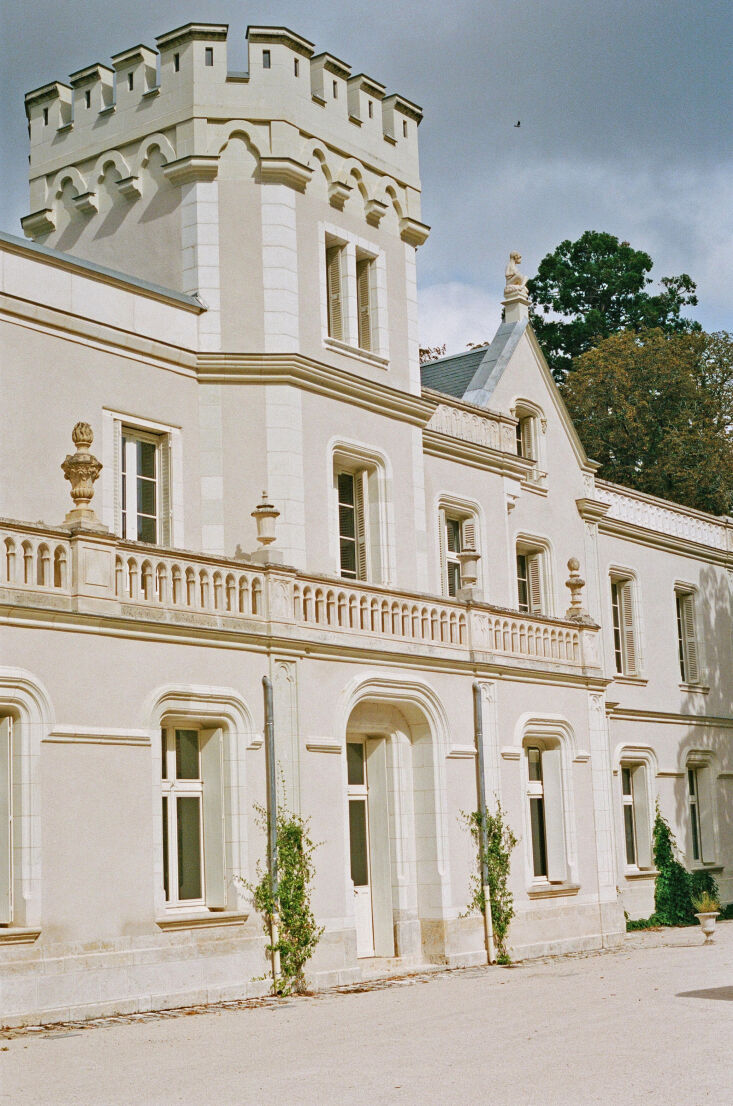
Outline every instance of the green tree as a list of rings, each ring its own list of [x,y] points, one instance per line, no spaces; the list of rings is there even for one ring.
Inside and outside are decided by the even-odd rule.
[[[729,513],[733,507],[733,453],[730,435],[733,424],[733,336],[724,332],[668,335],[659,329],[639,332],[625,331],[605,339],[595,348],[579,356],[562,392],[588,455],[601,463],[600,477],[716,514]]]
[[[564,240],[540,262],[536,276],[528,281],[533,327],[556,380],[561,383],[572,368],[574,359],[610,335],[619,331],[659,328],[668,334],[700,330],[699,324],[681,316],[682,307],[697,305],[696,285],[687,274],[660,279],[661,290],[654,294],[646,290],[652,281],[648,275],[654,265],[649,255],[605,232],[585,231],[577,241]]]

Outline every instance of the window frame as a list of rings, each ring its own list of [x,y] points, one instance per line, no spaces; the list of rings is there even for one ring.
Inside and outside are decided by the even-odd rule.
[[[523,784],[527,848],[525,854],[530,890],[570,885],[572,864],[569,833],[570,811],[568,807],[567,771],[563,742],[560,737],[543,732],[543,728],[527,728],[522,741]],[[542,835],[544,839],[545,874],[536,874],[537,862],[533,830],[532,803],[536,805],[542,800]],[[531,779],[529,752],[539,750],[539,779]]]
[[[167,911],[188,910],[206,907],[206,871],[204,851],[203,809],[204,787],[201,763],[201,728],[190,726],[166,726],[161,728],[161,798],[166,810],[167,818],[163,818],[163,852],[164,896]],[[199,896],[181,899],[180,894],[174,895],[173,890],[180,890],[179,882],[180,860],[178,834],[178,799],[197,798],[199,808],[198,829],[199,877],[201,892]],[[198,777],[178,777],[177,772],[177,734],[185,732],[196,733]]]
[[[517,611],[530,617],[537,616],[554,616],[554,594],[552,564],[552,551],[549,541],[531,535],[519,534],[515,536],[512,574],[516,607]],[[526,559],[527,577],[520,577],[520,558]],[[532,566],[534,566],[534,588],[537,597],[532,599]],[[521,580],[526,582],[526,598],[522,598]]]
[[[641,676],[638,590],[636,577],[630,573],[613,569],[609,570],[609,581],[611,620],[611,628],[613,643],[614,671],[616,677],[637,677]]]
[[[163,478],[163,450],[168,449],[168,444],[161,435],[130,427],[123,423],[121,431],[120,475],[121,523],[121,536],[123,540],[143,542],[154,545],[164,545],[161,539],[164,526],[165,507],[163,502],[164,496],[162,488]],[[137,448],[138,443],[152,445],[154,449],[154,474],[152,478],[142,475],[139,470]],[[141,510],[140,498],[138,492],[139,484],[142,480],[154,483],[155,505],[155,513],[151,515]],[[151,540],[139,536],[141,519],[154,519],[155,537]],[[128,533],[130,516],[137,520],[133,537]],[[131,459],[135,459],[133,470],[129,470]]]
[[[529,399],[517,397],[511,407],[509,412],[517,419],[516,436],[517,455],[535,463],[532,468],[521,481],[533,491],[546,494],[546,480],[547,476],[546,447],[547,420],[541,407]]]
[[[394,578],[395,563],[393,502],[389,494],[392,486],[392,472],[388,457],[371,449],[359,442],[339,438],[330,440],[326,453],[328,468],[328,485],[329,549],[333,574],[350,582],[383,585],[388,586]],[[365,576],[354,580],[341,576],[341,539],[337,477],[339,473],[358,473],[362,472],[362,488]]]
[[[321,247],[321,322],[322,342],[325,348],[362,360],[382,368],[389,368],[389,334],[385,252],[376,244],[331,223],[321,223],[319,227]],[[341,326],[334,325],[332,277],[335,256],[339,257],[339,302],[341,317]],[[366,298],[369,319],[367,345],[363,341],[365,335],[363,314],[360,301]]]
[[[461,565],[458,553],[473,546],[480,558],[480,543],[481,521],[480,509],[477,503],[447,495],[439,495],[437,502],[439,593],[446,599],[456,598],[458,590],[462,587]],[[449,549],[448,528],[449,522],[456,523],[460,526],[459,549],[454,551]],[[451,590],[450,578],[451,568],[457,580],[455,595]],[[482,575],[481,561],[479,559],[478,572],[478,586],[481,587]]]
[[[183,468],[183,441],[180,427],[105,408],[102,413],[102,468],[99,511],[103,520],[112,532],[122,539],[122,434],[148,436],[158,444],[156,463],[160,477],[158,481],[158,540],[155,544],[164,548],[185,548]],[[131,541],[136,538],[124,538]]]
[[[719,844],[717,820],[717,798],[716,794],[717,768],[715,757],[709,750],[688,750],[683,762],[687,832],[689,847],[686,851],[691,867],[703,870],[719,865]],[[690,779],[694,780],[694,793],[690,786]],[[695,835],[697,839],[697,856],[695,856]]]
[[[368,473],[365,467],[351,469],[334,465],[334,481],[337,497],[337,516],[339,547],[339,574],[342,578],[356,582],[368,582],[371,563],[369,544],[369,526]],[[350,508],[353,513],[354,523],[353,527],[354,533],[345,535],[342,529],[342,510]],[[354,549],[354,569],[344,569],[344,542],[353,543]],[[352,503],[341,499],[341,477],[350,478],[352,483]]]
[[[703,686],[701,655],[701,647],[698,632],[697,607],[697,589],[689,585],[678,583],[675,587],[675,611],[677,635],[677,652],[680,681],[684,686]]]

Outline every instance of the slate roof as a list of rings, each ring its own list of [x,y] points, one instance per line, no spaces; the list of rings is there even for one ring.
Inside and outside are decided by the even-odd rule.
[[[528,319],[512,323],[502,323],[490,345],[426,363],[421,368],[423,386],[481,407],[487,407],[491,396],[500,378],[528,324]]]

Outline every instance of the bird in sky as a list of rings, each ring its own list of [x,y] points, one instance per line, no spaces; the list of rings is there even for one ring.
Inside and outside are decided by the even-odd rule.
[[[519,121],[517,121],[514,125],[515,128],[519,128],[521,125],[521,120]]]

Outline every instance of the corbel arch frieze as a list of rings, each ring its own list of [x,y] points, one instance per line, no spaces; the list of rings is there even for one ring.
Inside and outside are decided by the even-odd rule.
[[[146,137],[141,144],[138,152],[136,168],[138,172],[143,168],[147,167],[153,149],[158,149],[166,164],[177,160],[177,155],[173,146],[168,138],[159,131]]]
[[[58,172],[53,179],[48,191],[48,198],[52,201],[57,201],[67,181],[71,183],[75,191],[77,197],[88,194],[89,190],[87,183],[85,179],[77,167],[72,165],[66,167]]]
[[[219,129],[209,151],[210,155],[217,156],[222,154],[231,140],[237,138],[242,139],[260,163],[263,156],[269,156],[269,145],[265,142],[263,134],[257,132],[252,125],[243,120],[236,120],[228,122]]]
[[[131,174],[130,168],[126,160],[118,150],[110,150],[100,155],[95,164],[91,177],[92,181],[96,183],[102,183],[105,177],[107,169],[111,164],[120,175],[121,179],[129,178]]]

